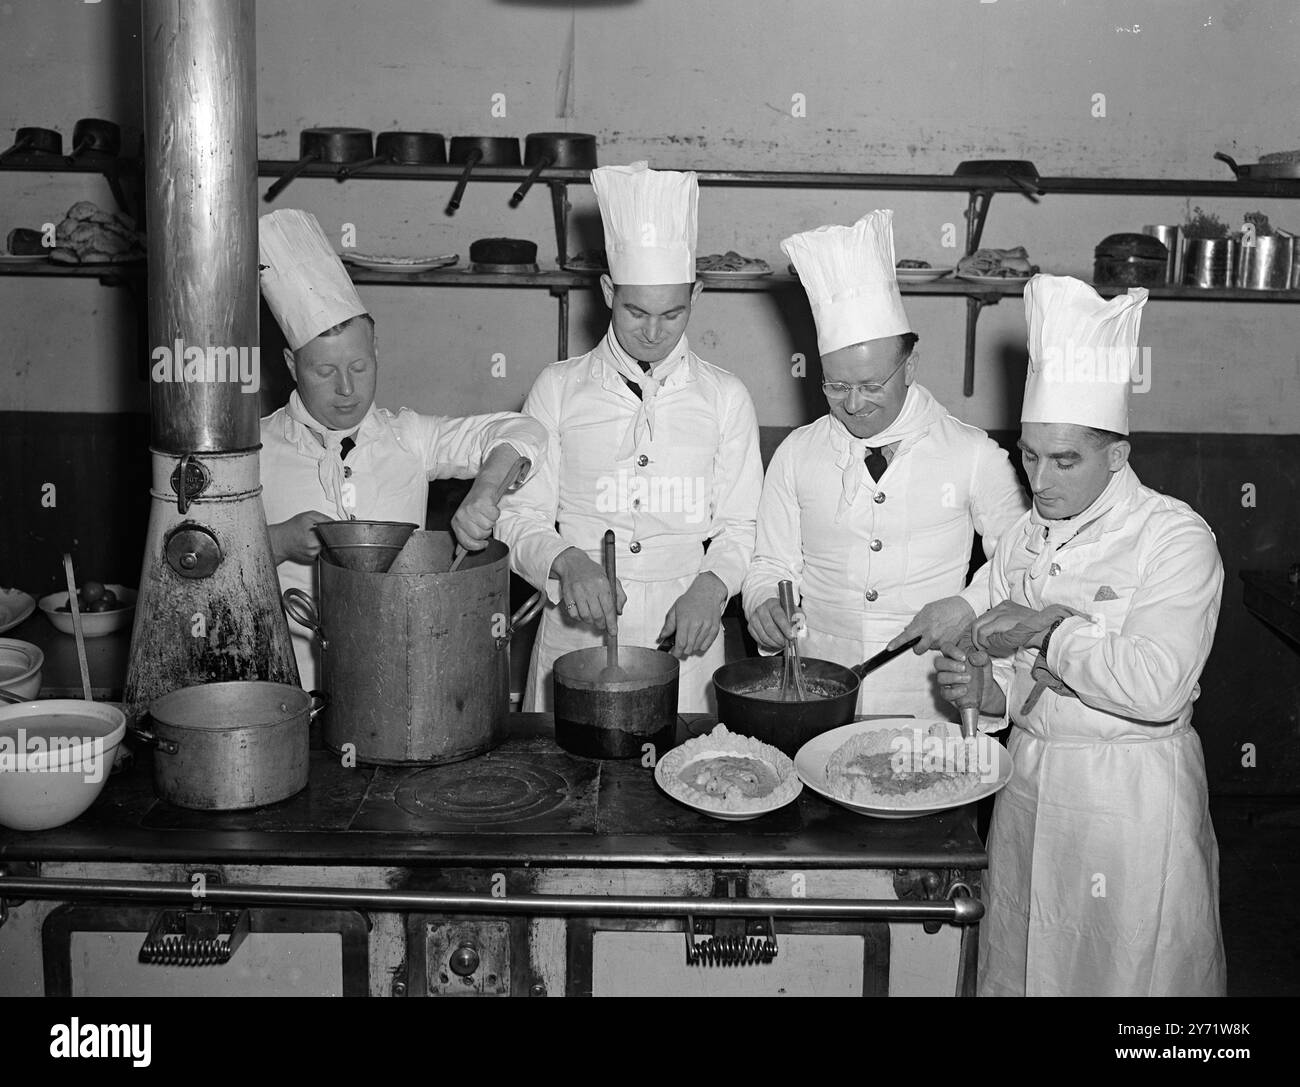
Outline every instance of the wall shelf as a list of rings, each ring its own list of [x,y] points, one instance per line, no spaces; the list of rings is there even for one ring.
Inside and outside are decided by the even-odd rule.
[[[1041,177],[1033,184],[1003,174],[973,175],[880,174],[797,171],[696,170],[700,185],[757,188],[923,191],[963,193],[968,197],[966,253],[978,250],[991,199],[997,193],[1012,193],[1036,202],[1048,195],[1182,196],[1300,199],[1300,179],[1259,180],[1065,177]],[[522,275],[476,273],[460,267],[415,274],[348,268],[355,283],[397,286],[547,289],[559,302],[557,357],[568,357],[569,292],[595,287],[599,275],[557,269]],[[950,278],[931,283],[900,286],[903,294],[963,297],[967,308],[963,393],[973,395],[977,320],[983,308],[1023,293],[1023,284],[987,285]],[[339,177],[343,164],[310,163],[298,175],[299,180],[457,182],[465,169],[459,165],[421,166],[375,165],[345,179]],[[142,171],[142,163],[135,159],[69,161],[49,155],[17,155],[0,164],[0,170],[104,174],[122,205],[118,176]],[[1300,303],[1300,290],[1259,290],[1162,286],[1150,288],[1152,299],[1188,302]],[[131,283],[144,275],[143,265],[75,266],[32,263],[0,266],[0,275],[94,278],[105,284]],[[567,259],[568,186],[590,184],[589,173],[582,170],[550,169],[537,180],[550,191],[559,263]],[[797,288],[799,280],[787,274],[750,279],[706,280],[706,289],[730,292],[778,292]],[[518,183],[530,174],[529,167],[475,167],[470,182]],[[259,160],[258,176],[279,178],[297,166],[296,161]],[[1124,292],[1125,286],[1097,287],[1104,297]]]

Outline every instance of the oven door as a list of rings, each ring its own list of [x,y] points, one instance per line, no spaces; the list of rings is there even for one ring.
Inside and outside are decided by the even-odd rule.
[[[774,935],[767,920],[691,918],[695,932],[688,938],[687,925],[679,920],[572,918],[567,923],[567,993],[572,996],[887,996],[889,991],[890,935],[888,923],[854,921],[786,920],[776,922]]]
[[[368,995],[368,923],[363,914],[352,910],[285,909],[222,910],[211,919],[218,934],[208,940],[185,934],[185,921],[197,912],[150,906],[62,905],[47,915],[41,931],[46,996],[251,996]],[[242,925],[244,932],[227,962],[219,949]],[[142,946],[151,938],[154,945],[153,962],[140,962]]]

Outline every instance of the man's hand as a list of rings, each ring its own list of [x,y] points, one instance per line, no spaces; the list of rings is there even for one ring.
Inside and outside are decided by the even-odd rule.
[[[790,639],[798,636],[803,626],[803,614],[796,609],[794,620],[788,618],[779,598],[774,596],[762,602],[752,613],[748,622],[748,628],[757,643],[763,648],[773,651],[782,649]]]
[[[617,616],[622,610],[626,601],[626,595],[620,582],[616,582],[617,600],[611,597],[608,580],[602,567],[577,548],[568,548],[554,560],[550,573],[560,581],[561,605],[570,617],[592,625],[601,632],[617,630]]]
[[[461,502],[451,520],[451,527],[458,541],[467,551],[480,551],[486,547],[500,514],[495,491],[479,485],[477,481],[466,498]]]
[[[940,646],[942,656],[937,660],[936,668],[940,690],[945,699],[959,707],[963,705],[973,673],[977,670],[982,671],[982,686],[979,712],[993,716],[1001,716],[1007,712],[1005,694],[994,680],[991,659],[987,653],[977,650],[968,652],[952,643],[945,643]]]
[[[313,528],[316,524],[337,519],[319,511],[312,510],[303,512],[281,523],[268,525],[275,565],[288,561],[309,564],[315,561],[322,547],[321,540]]]
[[[1080,614],[1073,609],[1060,605],[1053,605],[1041,610],[1036,610],[1008,601],[1003,601],[976,619],[971,628],[971,637],[974,645],[996,657],[1012,656],[1019,648],[1039,648],[1046,631],[1059,619]]]
[[[680,596],[669,610],[656,641],[661,642],[670,636],[676,636],[672,654],[680,660],[707,651],[715,640],[720,630],[721,614],[729,595],[725,586],[718,577],[710,572],[704,572],[697,576],[685,593]]]
[[[912,651],[919,655],[946,643],[956,643],[960,636],[975,618],[975,611],[962,596],[951,596],[926,604],[902,632],[889,642],[886,648],[892,650],[916,637],[921,640]]]
[[[451,526],[459,542],[467,551],[479,551],[486,547],[500,514],[499,501],[527,468],[529,463],[510,444],[504,443],[496,446],[484,460],[469,492],[453,516]]]

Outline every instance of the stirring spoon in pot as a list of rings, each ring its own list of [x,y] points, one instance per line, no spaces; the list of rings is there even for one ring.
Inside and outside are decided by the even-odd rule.
[[[607,665],[598,676],[600,682],[618,682],[628,679],[627,672],[618,665],[618,643],[617,616],[615,616],[615,624],[606,634]],[[615,550],[615,536],[613,530],[606,530],[602,543],[602,554],[603,564],[611,595],[612,602],[617,606],[617,584]]]
[[[782,700],[804,701],[809,697],[804,683],[802,665],[797,644],[797,636],[791,636],[786,642],[784,649],[784,661],[781,691]],[[778,589],[780,602],[788,620],[794,622],[795,611],[792,581],[784,580],[779,583]]]
[[[72,617],[84,698],[88,702],[93,700],[91,690],[81,615],[77,599],[77,593],[71,556],[64,552],[63,561],[69,596],[69,606]]]

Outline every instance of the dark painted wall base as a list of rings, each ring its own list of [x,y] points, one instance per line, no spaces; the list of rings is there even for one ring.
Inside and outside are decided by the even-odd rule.
[[[1191,503],[1214,528],[1226,571],[1225,591],[1214,650],[1203,676],[1195,721],[1204,743],[1212,788],[1221,794],[1300,794],[1300,744],[1294,742],[1300,713],[1300,668],[1295,650],[1243,608],[1241,569],[1283,569],[1300,560],[1300,435],[1142,434],[1134,436],[1132,462],[1143,483]],[[81,576],[137,585],[149,509],[148,421],[146,416],[11,412],[0,412],[0,584],[40,595],[62,588],[61,554],[70,550]],[[432,488],[428,527],[443,529],[467,485],[451,481]],[[767,427],[761,432],[765,463],[789,428]],[[1010,450],[1015,433],[994,433],[993,437]]]

